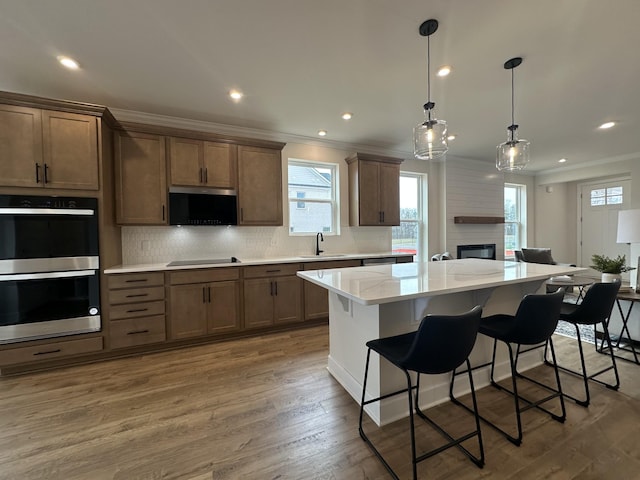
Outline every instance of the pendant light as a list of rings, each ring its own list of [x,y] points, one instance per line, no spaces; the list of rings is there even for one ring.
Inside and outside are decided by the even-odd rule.
[[[425,160],[429,160],[436,159],[444,155],[448,149],[447,126],[446,121],[432,118],[432,111],[435,106],[430,97],[430,42],[429,37],[438,30],[438,21],[434,19],[429,19],[422,23],[419,28],[420,35],[426,36],[428,45],[427,52],[428,77],[427,79],[428,99],[424,107],[425,121],[414,128],[414,155],[416,159]]]
[[[522,57],[516,57],[505,62],[504,69],[511,70],[511,114],[512,120],[511,125],[507,127],[507,141],[497,146],[496,168],[501,171],[513,171],[520,170],[526,167],[529,162],[530,150],[530,143],[526,140],[518,138],[518,126],[515,122],[514,117],[514,69],[522,63]]]

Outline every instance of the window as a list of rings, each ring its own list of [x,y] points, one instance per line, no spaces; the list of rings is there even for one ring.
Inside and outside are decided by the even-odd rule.
[[[400,225],[392,227],[392,249],[394,253],[406,253],[418,255],[425,251],[424,246],[424,231],[425,217],[423,212],[425,211],[422,190],[423,177],[417,174],[413,174],[406,172],[401,172],[400,179]]]
[[[300,160],[289,159],[288,166],[289,229],[291,234],[313,234],[320,232],[331,234],[337,234],[338,225],[337,184],[337,165],[325,163],[316,163]]]
[[[505,184],[504,189],[505,230],[505,235],[504,242],[505,250],[504,254],[506,260],[515,258],[514,250],[518,250],[522,248],[526,237],[526,186],[515,184]]]
[[[623,203],[623,186],[615,186],[613,187],[595,189],[591,190],[590,195],[590,205],[593,206],[616,205]]]

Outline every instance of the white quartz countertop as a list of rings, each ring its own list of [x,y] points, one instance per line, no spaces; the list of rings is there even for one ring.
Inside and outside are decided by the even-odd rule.
[[[391,257],[405,257],[411,254],[401,253],[380,252],[376,253],[344,254],[345,253],[324,253],[319,256],[313,255],[304,255],[284,257],[258,258],[240,258],[238,262],[216,263],[208,263],[212,259],[200,259],[201,263],[196,263],[188,265],[168,266],[169,262],[164,263],[120,265],[105,269],[104,274],[134,273],[154,271],[166,271],[192,269],[227,267],[237,267],[255,265],[261,265],[279,263],[298,263],[327,261],[365,259]],[[198,262],[197,258],[189,261]]]
[[[543,281],[552,276],[576,274],[586,272],[587,268],[517,262],[476,259],[464,259],[433,262],[420,262],[308,271],[301,271],[296,274],[302,278],[363,305],[381,304],[421,297],[489,288],[512,283],[521,283],[539,280]]]

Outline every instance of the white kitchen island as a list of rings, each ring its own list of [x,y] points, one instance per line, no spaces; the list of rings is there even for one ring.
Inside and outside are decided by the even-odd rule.
[[[329,290],[329,314],[330,348],[328,362],[328,370],[359,404],[361,398],[367,341],[416,330],[422,318],[428,313],[445,314],[459,314],[477,305],[483,305],[483,316],[499,313],[515,313],[521,299],[526,294],[544,290],[543,282],[549,277],[584,272],[586,268],[478,259],[465,259],[435,262],[410,263],[297,272],[302,278]],[[376,355],[371,355],[367,396],[373,397],[405,387],[406,381],[401,371]],[[379,426],[408,415],[406,396],[398,396],[367,406],[367,413]],[[430,376],[421,384],[421,405],[425,408],[447,400],[450,375]],[[470,358],[473,365],[491,360],[492,341],[480,334]],[[522,355],[519,361],[519,370],[530,368],[541,363],[542,351]],[[509,375],[507,350],[498,348],[497,377]],[[476,388],[488,385],[488,370],[475,373]],[[462,394],[469,390],[462,378],[456,385],[456,392]]]

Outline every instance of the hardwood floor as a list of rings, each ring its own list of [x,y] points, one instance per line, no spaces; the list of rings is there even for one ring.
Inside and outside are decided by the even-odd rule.
[[[288,332],[21,376],[0,378],[0,479],[127,479],[261,479],[388,479],[388,475],[357,433],[358,405],[327,372],[328,328],[323,326]],[[627,479],[640,478],[640,366],[619,361],[622,384],[619,393],[591,384],[592,405],[587,409],[567,401],[567,422],[561,425],[539,411],[527,411],[523,416],[525,434],[522,446],[515,447],[491,429],[483,428],[487,464],[481,471],[453,448],[420,464],[420,478],[447,479]],[[401,420],[374,433],[404,479],[410,477],[407,424]],[[513,405],[492,387],[479,391],[480,406],[485,414],[508,419]],[[460,409],[448,403],[428,411],[449,428],[465,430],[471,419]],[[565,362],[572,362],[572,340],[559,336],[556,342]],[[441,439],[426,426],[420,429],[420,443],[426,448]],[[570,390],[580,385],[574,378],[563,377],[563,386]],[[538,367],[537,374],[551,379],[551,368]],[[604,358],[587,347],[593,362]],[[377,430],[368,422],[368,431]]]

